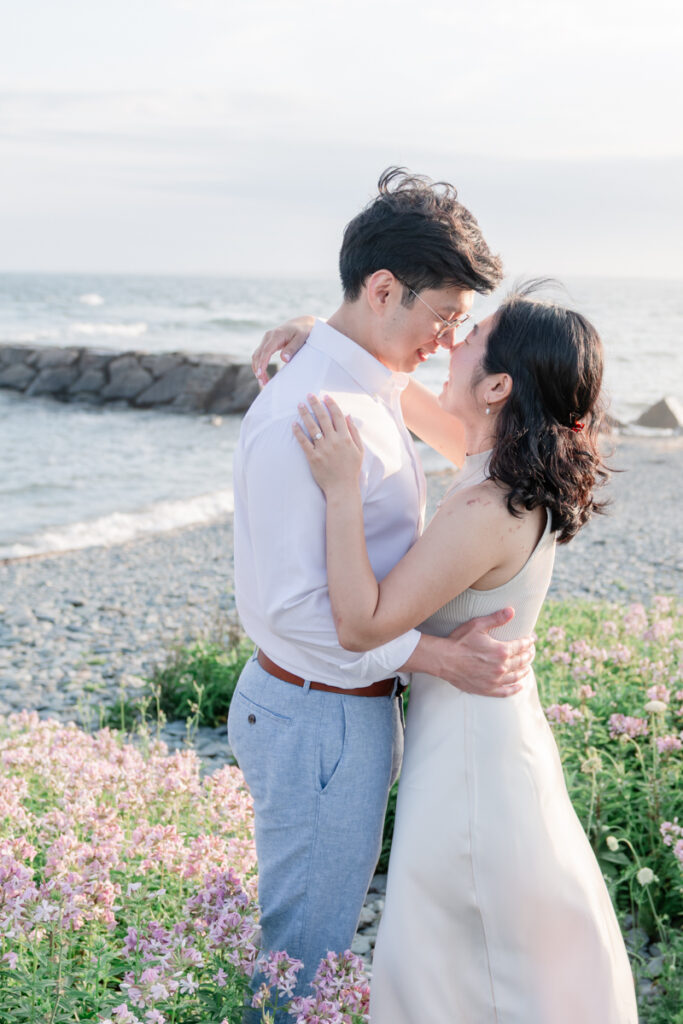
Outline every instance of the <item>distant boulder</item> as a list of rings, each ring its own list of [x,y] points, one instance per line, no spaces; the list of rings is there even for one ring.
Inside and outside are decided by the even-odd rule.
[[[649,408],[635,421],[638,426],[660,429],[678,429],[683,428],[683,406],[675,397],[667,396]]]
[[[614,430],[617,431],[622,429],[626,425],[617,418],[608,412],[603,417],[601,430],[608,431]]]

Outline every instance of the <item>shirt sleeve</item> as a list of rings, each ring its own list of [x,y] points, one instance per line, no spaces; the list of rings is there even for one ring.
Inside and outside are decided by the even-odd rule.
[[[346,651],[340,646],[334,625],[327,584],[325,538],[325,498],[312,476],[305,457],[291,430],[291,419],[271,423],[246,440],[242,451],[239,482],[252,550],[251,564],[256,578],[249,581],[264,626],[270,633],[287,640],[305,655],[307,664],[315,665],[317,673],[313,678],[325,678],[325,669],[330,668],[334,679],[340,675],[366,683],[390,676],[411,656],[420,638],[418,630],[411,630],[392,641],[370,651],[361,653]]]

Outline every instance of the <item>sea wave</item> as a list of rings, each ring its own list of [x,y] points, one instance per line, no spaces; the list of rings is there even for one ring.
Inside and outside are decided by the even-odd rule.
[[[96,293],[87,293],[79,296],[79,300],[82,304],[93,307],[99,306],[104,303],[103,297]]]
[[[187,499],[158,502],[134,512],[118,512],[92,519],[44,530],[23,541],[0,547],[0,560],[10,560],[97,546],[110,546],[125,543],[147,535],[208,523],[234,511],[233,491],[229,488]]]
[[[30,331],[9,329],[5,332],[3,341],[10,341],[19,344],[30,344],[50,339],[56,339],[60,337],[59,331],[54,329],[38,329]]]
[[[236,317],[225,316],[210,319],[202,326],[225,330],[236,330],[253,329],[264,330],[272,326],[271,322],[262,318]]]
[[[140,322],[128,324],[114,323],[104,323],[78,322],[71,325],[70,329],[70,333],[90,337],[101,335],[112,336],[137,337],[146,333],[148,329],[148,325],[144,322]]]

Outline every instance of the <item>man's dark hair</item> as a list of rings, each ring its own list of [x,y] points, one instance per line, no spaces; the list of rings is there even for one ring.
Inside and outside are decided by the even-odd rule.
[[[501,257],[491,253],[475,218],[457,199],[456,188],[445,182],[434,183],[428,177],[409,174],[404,168],[391,167],[383,172],[378,183],[378,194],[345,228],[340,255],[340,270],[345,300],[354,302],[360,295],[365,280],[379,269],[389,270],[404,286],[403,304],[411,305],[414,299],[409,290],[419,291],[432,288],[455,287],[486,293],[493,291],[503,278]]]

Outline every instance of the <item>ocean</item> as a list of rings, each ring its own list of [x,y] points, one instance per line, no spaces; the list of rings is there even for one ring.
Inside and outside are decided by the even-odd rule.
[[[148,533],[209,521],[232,510],[231,470],[241,417],[192,417],[160,412],[68,405],[0,390],[0,433],[4,464],[0,482],[0,558],[20,557],[98,544],[118,543]],[[340,287],[335,281],[243,280],[215,277],[118,275],[0,274],[0,342],[153,351],[221,352],[245,363],[266,329],[300,312],[326,316],[340,304]],[[683,400],[683,290],[680,282],[588,278],[567,280],[555,297],[588,315],[600,332],[606,349],[606,386],[613,416],[627,422],[666,394]],[[447,354],[440,352],[418,369],[419,378],[438,391],[447,373]],[[487,315],[497,305],[501,293],[475,302],[474,319]],[[424,460],[434,465],[430,453],[423,448]]]

